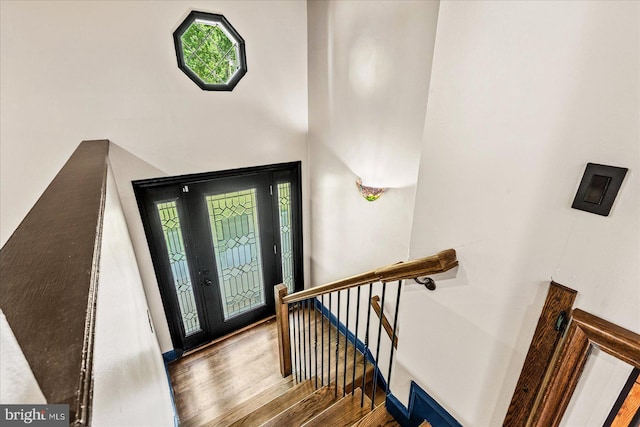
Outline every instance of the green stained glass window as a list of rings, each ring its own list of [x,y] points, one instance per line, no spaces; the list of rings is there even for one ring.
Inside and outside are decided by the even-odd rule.
[[[203,89],[208,90],[232,90],[246,72],[246,57],[243,39],[231,25],[224,16],[202,12],[192,11],[174,33],[174,42],[178,59],[178,67]]]
[[[278,184],[277,189],[279,214],[279,218],[281,245],[282,275],[283,279],[283,283],[287,286],[289,293],[294,293],[293,254],[292,218],[291,211],[291,184],[288,182]]]
[[[187,262],[184,243],[176,204],[175,200],[170,202],[156,203],[157,210],[161,223],[167,250],[167,254],[176,291],[183,324],[185,331],[185,335],[188,336],[201,330],[193,290],[192,283]]]
[[[251,189],[242,191],[223,194],[206,196],[206,202],[208,211],[217,268],[218,278],[225,320],[251,310],[265,304],[258,218],[256,190]]]
[[[220,84],[227,83],[239,67],[237,44],[228,37],[219,25],[199,22],[194,22],[181,37],[183,46],[186,65],[200,77],[205,83]]]

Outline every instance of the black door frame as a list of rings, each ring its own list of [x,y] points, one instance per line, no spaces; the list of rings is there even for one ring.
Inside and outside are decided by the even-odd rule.
[[[138,180],[132,182],[133,187],[146,236],[174,349],[179,354],[198,346],[193,344],[194,339],[199,342],[194,336],[186,337],[173,282],[169,283],[162,278],[167,278],[166,263],[162,260],[166,255],[159,250],[165,242],[154,235],[154,228],[151,223],[157,215],[151,207],[154,203],[153,196],[170,187],[199,184],[226,178],[247,177],[268,173],[275,188],[282,175],[288,175],[288,180],[291,184],[291,197],[294,269],[294,287],[296,291],[304,289],[302,216],[301,161],[220,171]],[[190,272],[199,315],[202,325],[208,325],[209,321],[206,311],[200,305],[200,301],[205,301],[205,294],[201,286],[196,286],[198,279],[198,269],[190,264]],[[192,231],[185,222],[182,227],[188,257],[195,259],[195,246],[190,237]],[[178,203],[177,207],[181,218],[187,218],[179,212],[189,208],[187,203]],[[281,253],[280,233],[275,233],[274,239],[279,253]],[[272,199],[274,222],[277,218],[278,204]],[[267,316],[274,313],[274,301],[266,299],[267,305],[271,308]],[[176,200],[180,194],[170,195],[165,200]],[[211,331],[204,332],[211,335]],[[210,337],[209,341],[216,338]]]

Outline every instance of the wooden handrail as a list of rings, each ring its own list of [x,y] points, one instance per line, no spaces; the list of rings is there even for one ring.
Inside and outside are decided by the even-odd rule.
[[[455,249],[448,249],[440,252],[438,254],[411,261],[398,263],[336,281],[323,285],[301,291],[285,296],[282,300],[283,303],[292,303],[319,296],[326,293],[333,292],[375,282],[385,282],[396,281],[415,278],[432,274],[445,272],[457,266],[458,264]]]
[[[398,342],[398,338],[397,334],[394,336],[393,328],[392,328],[379,303],[380,298],[377,294],[371,298],[371,305],[374,311],[381,320],[383,327],[390,339],[393,337],[394,341],[393,344],[395,348],[397,348]]]
[[[367,272],[306,290],[287,295],[287,287],[282,284],[276,286],[274,290],[278,336],[281,375],[285,377],[292,373],[291,352],[291,345],[289,331],[289,304],[320,296],[330,292],[334,292],[376,282],[388,282],[415,278],[448,271],[458,265],[455,249],[446,249],[435,255],[407,262],[403,262]],[[381,308],[376,299],[372,297],[371,304],[380,317],[386,332],[392,337],[393,331]],[[397,335],[394,340],[394,348],[397,348]]]

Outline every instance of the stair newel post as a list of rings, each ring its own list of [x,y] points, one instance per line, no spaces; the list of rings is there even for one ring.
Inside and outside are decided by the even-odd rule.
[[[277,329],[279,350],[280,368],[281,374],[284,378],[292,373],[291,354],[291,347],[289,323],[289,315],[288,304],[283,302],[283,298],[287,295],[287,287],[283,284],[279,284],[274,288]]]

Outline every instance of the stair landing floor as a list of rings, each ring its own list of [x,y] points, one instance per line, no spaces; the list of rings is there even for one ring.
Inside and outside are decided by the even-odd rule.
[[[275,319],[271,319],[247,330],[208,347],[199,350],[169,364],[169,372],[177,410],[181,426],[221,425],[219,421],[227,415],[229,411],[263,393],[273,390],[283,393],[295,385],[291,378],[283,378],[279,371],[277,333]]]

